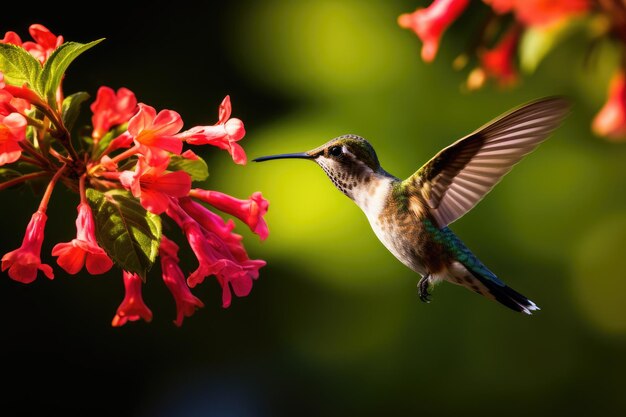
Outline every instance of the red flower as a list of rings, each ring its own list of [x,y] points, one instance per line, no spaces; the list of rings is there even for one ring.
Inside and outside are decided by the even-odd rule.
[[[179,134],[178,137],[193,145],[200,145],[209,144],[227,150],[232,157],[234,162],[238,164],[245,164],[247,160],[246,154],[241,146],[236,142],[242,139],[245,134],[244,123],[239,119],[230,117],[232,111],[230,97],[226,96],[220,106],[219,111],[219,119],[216,125],[210,126],[197,126],[190,129]]]
[[[598,135],[607,137],[615,140],[626,139],[626,75],[623,70],[618,70],[613,76],[610,82],[608,90],[608,100],[599,112],[595,117],[592,123],[592,130]]]
[[[116,94],[113,89],[103,86],[98,89],[96,100],[92,103],[90,107],[93,113],[92,119],[93,131],[92,135],[94,139],[98,140],[113,126],[119,125],[128,122],[135,113],[137,109],[137,101],[133,92],[125,88],[119,88]]]
[[[515,13],[517,20],[529,26],[540,26],[552,24],[562,19],[586,12],[590,9],[590,0],[484,0],[484,2],[490,5],[494,11],[501,14],[511,12]]]
[[[241,200],[220,192],[197,189],[192,189],[189,194],[193,197],[197,198],[213,206],[219,210],[231,214],[247,224],[249,228],[263,240],[267,238],[269,231],[266,223],[263,217],[267,212],[269,204],[267,200],[263,198],[260,192],[254,192],[248,200]]]
[[[31,36],[36,42],[27,41],[20,45],[43,64],[47,60],[54,50],[62,44],[64,40],[62,36],[56,36],[44,26],[39,24],[34,24],[29,27],[29,32]]]
[[[171,292],[176,304],[177,316],[174,322],[179,327],[182,325],[184,317],[190,317],[197,309],[205,306],[199,299],[192,294],[185,280],[184,275],[178,264],[179,260],[177,254],[179,248],[175,243],[162,235],[159,251],[160,256],[163,281]]]
[[[45,211],[37,210],[32,216],[27,228],[21,247],[13,251],[6,254],[2,257],[2,263],[1,267],[2,271],[9,269],[8,273],[11,278],[22,283],[32,283],[36,278],[37,274],[37,270],[41,270],[50,280],[54,278],[53,270],[48,264],[42,264],[40,256],[42,243],[44,238],[44,230],[47,218]]]
[[[398,24],[403,28],[409,29],[413,30],[423,43],[422,52],[422,59],[427,62],[433,61],[437,53],[441,37],[449,25],[462,13],[469,3],[469,0],[436,0],[427,8],[419,8],[413,13],[402,14],[398,19]]]
[[[7,31],[4,37],[0,42],[1,43],[7,44],[11,44],[22,47],[22,41],[18,34],[12,31]]]
[[[148,165],[142,157],[139,157],[136,166],[135,171],[125,171],[120,174],[119,178],[121,183],[124,187],[132,192],[133,196],[139,198],[142,206],[147,210],[155,214],[161,214],[167,209],[170,197],[184,197],[189,193],[192,181],[190,175],[183,171],[167,172],[167,161],[163,164],[155,166]]]
[[[116,313],[112,321],[112,326],[117,327],[124,325],[128,321],[136,321],[141,318],[148,322],[152,321],[152,312],[144,303],[141,290],[142,282],[141,278],[136,274],[125,271],[123,273],[123,278],[125,290],[125,296]]]
[[[518,27],[513,27],[507,32],[493,49],[487,50],[482,50],[478,52],[482,69],[487,77],[493,78],[497,80],[501,86],[511,85],[517,81],[517,73],[515,61],[515,57],[519,40],[520,32]]]
[[[4,116],[0,112],[0,166],[17,161],[21,155],[22,149],[19,143],[25,139],[25,135],[27,123],[26,119],[20,113],[14,113]]]
[[[113,267],[113,262],[107,255],[103,249],[99,247],[95,237],[95,227],[90,206],[86,203],[81,203],[78,207],[78,216],[76,220],[77,233],[77,237],[70,242],[56,244],[52,251],[52,256],[58,256],[57,262],[64,270],[70,274],[77,274],[85,265],[88,272],[93,275],[105,273]]]
[[[132,136],[136,144],[141,146],[140,152],[145,156],[149,164],[154,165],[162,164],[169,159],[168,151],[175,154],[180,154],[182,151],[183,144],[181,139],[175,136],[183,126],[183,120],[177,112],[169,110],[163,110],[157,114],[154,108],[140,102],[138,112],[129,120],[128,127],[128,131]]]

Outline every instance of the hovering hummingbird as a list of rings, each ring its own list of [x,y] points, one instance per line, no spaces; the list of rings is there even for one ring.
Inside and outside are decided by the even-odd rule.
[[[407,179],[402,180],[385,171],[381,166],[374,149],[364,138],[351,134],[340,136],[308,152],[256,157],[255,162],[288,158],[311,159],[322,168],[336,187],[355,202],[365,213],[376,235],[387,249],[404,264],[422,276],[417,286],[420,300],[430,302],[430,292],[435,284],[443,280],[463,286],[488,298],[495,300],[516,311],[528,314],[539,308],[536,304],[504,283],[479,260],[447,226],[471,210],[525,155],[531,152],[555,130],[569,111],[568,101],[554,97],[536,100],[508,112],[445,148]]]

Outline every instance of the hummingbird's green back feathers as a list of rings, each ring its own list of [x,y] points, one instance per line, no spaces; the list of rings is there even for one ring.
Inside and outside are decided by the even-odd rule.
[[[443,228],[465,214],[479,202],[501,179],[513,166],[545,140],[560,123],[569,111],[569,103],[564,99],[556,97],[540,99],[519,107],[499,117],[441,151],[414,174],[402,183],[405,187],[419,193],[428,206],[439,227]]]

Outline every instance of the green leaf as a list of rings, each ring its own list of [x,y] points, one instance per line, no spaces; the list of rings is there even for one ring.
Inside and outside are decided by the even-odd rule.
[[[0,70],[4,75],[4,79],[7,84],[13,85],[21,87],[25,83],[34,88],[42,70],[40,63],[32,55],[22,48],[15,45],[0,43]]]
[[[104,193],[91,188],[86,191],[87,198],[93,211],[96,228],[96,235],[98,243],[118,266],[127,271],[137,273],[145,281],[146,275],[156,260],[161,237],[161,220],[159,216],[146,211],[130,193],[122,190],[111,190]]]
[[[519,45],[520,67],[527,73],[533,73],[542,60],[546,57],[549,52],[573,34],[585,28],[588,24],[590,20],[583,18],[574,18],[565,20],[558,24],[546,27],[536,27],[530,26],[525,29]]]
[[[63,123],[68,130],[71,131],[75,123],[80,112],[80,105],[90,97],[88,93],[84,92],[78,92],[66,97],[63,101],[62,108],[62,115]]]
[[[181,156],[177,155],[172,155],[167,169],[171,171],[177,171],[182,170],[188,173],[191,177],[193,181],[202,181],[208,178],[209,175],[207,163],[200,157],[196,160],[187,159]]]
[[[64,74],[71,62],[84,52],[104,40],[100,39],[86,44],[74,42],[67,42],[61,45],[56,49],[52,53],[43,66],[37,87],[41,95],[47,98],[48,103],[51,107],[56,108],[56,103],[55,96]]]

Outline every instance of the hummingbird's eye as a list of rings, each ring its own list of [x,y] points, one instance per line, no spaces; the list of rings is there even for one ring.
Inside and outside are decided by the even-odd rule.
[[[338,146],[334,146],[330,148],[329,149],[329,154],[332,156],[340,156],[342,153],[342,147]]]

